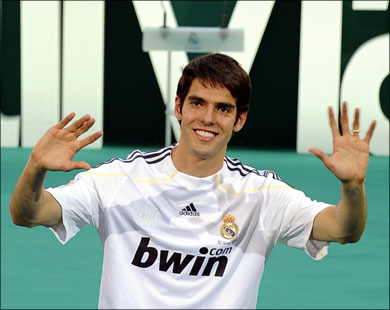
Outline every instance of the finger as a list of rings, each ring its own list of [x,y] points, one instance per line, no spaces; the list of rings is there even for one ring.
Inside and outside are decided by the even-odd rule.
[[[364,139],[364,141],[365,141],[369,144],[375,128],[376,126],[376,121],[374,120],[371,124],[369,130],[368,130],[366,135]]]
[[[348,115],[347,117],[347,104],[345,100],[342,104],[341,115],[340,125],[341,124],[342,135],[347,134],[349,134]]]
[[[93,125],[95,123],[95,119],[93,118],[91,118],[89,119],[80,126],[82,127],[77,128],[76,131],[74,131],[75,136],[78,137],[89,130]]]
[[[352,127],[352,132],[354,136],[359,136],[359,120],[360,112],[359,108],[356,108],[355,111],[354,119]]]
[[[69,114],[65,117],[58,123],[55,126],[56,128],[61,129],[65,127],[74,117],[76,114],[73,112]]]
[[[67,129],[71,132],[73,132],[77,131],[77,129],[81,127],[84,123],[88,121],[91,117],[89,114],[87,114],[85,115],[71,124]]]
[[[79,141],[80,149],[83,148],[88,145],[94,142],[98,139],[103,135],[103,132],[101,131],[99,131]]]
[[[328,109],[329,121],[333,137],[337,137],[340,136],[340,133],[334,117],[334,113],[332,107],[329,107]]]

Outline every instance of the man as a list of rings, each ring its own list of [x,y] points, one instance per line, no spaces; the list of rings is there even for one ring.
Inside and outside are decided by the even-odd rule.
[[[99,308],[254,308],[266,259],[277,241],[303,250],[315,260],[327,255],[328,242],[357,242],[364,231],[366,220],[366,200],[364,184],[369,155],[369,143],[375,127],[375,120],[371,125],[364,139],[359,139],[359,110],[355,111],[352,134],[349,130],[346,103],[342,105],[340,133],[331,108],[329,114],[334,146],[333,154],[329,157],[317,149],[310,149],[341,182],[342,197],[337,206],[311,200],[302,193],[285,183],[272,171],[255,169],[225,155],[228,143],[232,135],[243,127],[247,117],[251,87],[249,77],[235,60],[222,54],[212,54],[194,59],[184,69],[178,85],[175,103],[175,114],[181,125],[181,136],[178,143],[154,152],[133,151],[126,159],[112,159],[91,169],[87,162],[72,162],[73,157],[80,149],[101,137],[102,132],[97,132],[81,140],[77,140],[79,136],[89,130],[95,121],[88,114],[69,125],[75,114],[71,113],[45,133],[33,150],[11,198],[10,210],[15,224],[30,227],[43,224],[53,230],[60,242],[65,243],[87,224],[93,225],[98,231],[104,251]],[[73,182],[65,186],[43,190],[43,182],[48,170],[67,171],[80,168],[89,169],[78,174]]]

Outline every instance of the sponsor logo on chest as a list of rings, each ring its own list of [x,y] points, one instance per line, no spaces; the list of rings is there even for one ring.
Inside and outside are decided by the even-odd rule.
[[[160,250],[150,245],[149,246],[150,238],[146,237],[142,237],[139,244],[131,264],[141,268],[147,268],[158,262],[160,271],[167,272],[171,269],[172,273],[181,274],[187,266],[190,266],[189,271],[189,276],[210,276],[213,269],[215,269],[214,276],[219,277],[223,277],[228,261],[228,256],[232,251],[232,247],[218,248],[210,248],[202,247],[198,250],[201,255],[197,256],[190,254],[186,254],[174,251],[164,250]]]

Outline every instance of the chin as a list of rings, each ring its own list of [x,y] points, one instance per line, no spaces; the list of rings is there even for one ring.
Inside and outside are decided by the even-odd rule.
[[[206,150],[195,149],[193,152],[196,157],[200,159],[205,160],[210,158],[213,157],[213,153],[210,152]]]
[[[196,147],[193,149],[193,153],[199,158],[204,160],[212,158],[218,157],[218,154],[225,151],[222,149],[213,148],[206,146],[199,146],[201,147]]]

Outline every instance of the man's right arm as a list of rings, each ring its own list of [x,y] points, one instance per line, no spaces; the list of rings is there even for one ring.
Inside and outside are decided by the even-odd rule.
[[[31,154],[29,159],[15,187],[10,203],[10,210],[14,224],[29,227],[33,227],[39,225],[51,226],[60,223],[61,219],[61,206],[57,201],[48,191],[44,190],[43,185],[47,171],[38,165],[38,164],[33,158],[33,154]]]
[[[31,227],[39,225],[52,226],[61,222],[62,218],[62,210],[60,205],[57,201],[43,186],[47,171],[70,171],[76,169],[89,169],[90,165],[83,161],[73,162],[73,157],[79,150],[95,141],[103,135],[101,130],[78,141],[78,137],[90,129],[95,120],[88,115],[86,115],[67,126],[70,121],[74,118],[75,114],[71,113],[55,125],[50,128],[40,139],[35,146],[19,179],[15,187],[10,203],[10,210],[13,222],[17,225]]]

